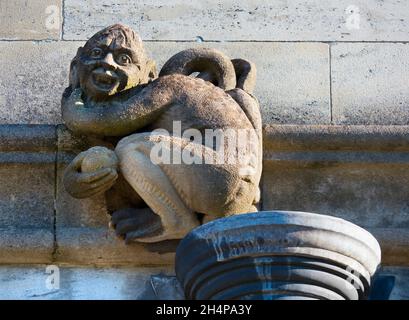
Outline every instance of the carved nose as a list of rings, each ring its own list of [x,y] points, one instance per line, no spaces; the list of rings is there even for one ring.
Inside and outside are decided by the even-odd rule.
[[[108,70],[115,70],[116,68],[116,63],[113,57],[112,53],[108,53],[101,62],[102,66]]]

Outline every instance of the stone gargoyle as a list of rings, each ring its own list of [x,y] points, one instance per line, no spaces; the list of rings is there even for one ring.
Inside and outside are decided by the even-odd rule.
[[[76,198],[84,198],[105,192],[111,219],[110,224],[125,241],[153,242],[183,238],[187,232],[199,225],[219,217],[257,211],[256,205],[260,197],[259,184],[262,166],[262,145],[261,118],[258,103],[252,94],[255,83],[255,66],[244,59],[231,59],[217,50],[202,48],[184,50],[170,58],[157,76],[155,64],[146,54],[140,37],[130,28],[119,23],[102,30],[89,39],[78,51],[71,63],[69,85],[62,96],[62,116],[67,127],[75,134],[99,139],[100,145],[80,153],[66,168],[63,181],[67,192]],[[184,161],[157,161],[166,153],[179,156]],[[214,144],[210,145],[205,137],[210,132],[214,135],[210,138]],[[233,153],[237,161],[226,161]],[[246,132],[246,137],[241,137],[237,132]],[[221,158],[225,161],[214,161]]]

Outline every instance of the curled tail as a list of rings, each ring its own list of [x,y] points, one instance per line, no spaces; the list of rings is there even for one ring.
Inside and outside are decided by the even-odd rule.
[[[254,64],[243,59],[234,59],[232,60],[220,51],[208,48],[193,48],[179,52],[170,58],[161,69],[159,76],[163,76],[177,73],[187,75],[198,72],[197,77],[211,82],[226,91],[236,88],[240,88],[250,94],[252,93],[255,85],[256,71]]]
[[[232,62],[235,70],[236,76],[236,88],[239,88],[250,94],[252,94],[254,90],[256,79],[256,69],[255,64],[247,60],[241,59],[233,59]]]

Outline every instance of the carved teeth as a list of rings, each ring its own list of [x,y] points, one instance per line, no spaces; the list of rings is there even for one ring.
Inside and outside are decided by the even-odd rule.
[[[111,76],[107,74],[97,74],[93,76],[95,77],[94,78],[97,82],[105,84],[112,84],[117,80]]]
[[[117,77],[114,72],[110,71],[111,70],[106,70],[99,68],[95,70],[94,70],[92,74],[92,78],[94,83],[98,86],[102,87],[104,89],[109,89],[113,87],[113,85],[118,81]]]

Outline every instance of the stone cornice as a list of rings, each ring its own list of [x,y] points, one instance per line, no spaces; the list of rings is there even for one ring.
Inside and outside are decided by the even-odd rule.
[[[0,125],[0,152],[11,152],[15,151],[18,152],[22,151],[29,152],[52,152],[57,150],[57,139],[56,126],[52,125],[38,125],[16,124],[8,124],[6,125]]]
[[[264,127],[264,149],[267,153],[272,150],[277,151],[385,151],[404,152],[409,151],[409,126],[357,126],[323,125],[269,125]]]
[[[276,125],[264,127],[264,167],[262,189],[262,206],[264,210],[300,210],[340,216],[370,230],[380,242],[383,253],[382,262],[391,265],[409,265],[409,210],[406,206],[409,158],[409,126],[353,126]],[[29,263],[51,261],[84,264],[94,263],[101,264],[171,264],[173,254],[169,250],[162,252],[161,248],[149,251],[142,246],[126,248],[112,237],[102,239],[100,235],[106,231],[107,218],[102,210],[104,203],[97,199],[76,200],[65,194],[61,184],[61,174],[66,164],[81,148],[81,139],[72,137],[63,125],[0,125],[0,184],[4,186],[0,193],[3,203],[0,207],[0,222],[3,235],[0,240],[0,262],[9,263],[25,261]],[[88,238],[93,239],[85,249],[77,243],[75,233],[90,229]],[[42,242],[32,243],[31,234],[44,234]],[[351,196],[339,195],[343,197],[337,204],[338,192],[350,191]],[[318,184],[310,184],[313,179],[325,181],[324,186]],[[108,259],[110,252],[116,252],[115,258]],[[349,202],[350,197],[356,197],[355,202]],[[298,204],[307,206],[299,209]],[[89,255],[90,249],[96,255]],[[17,259],[12,259],[15,251]]]
[[[55,154],[57,150],[57,136],[56,127],[53,125],[39,125],[12,124],[8,125],[0,125],[0,164],[10,163],[17,163],[38,164],[55,162]]]

